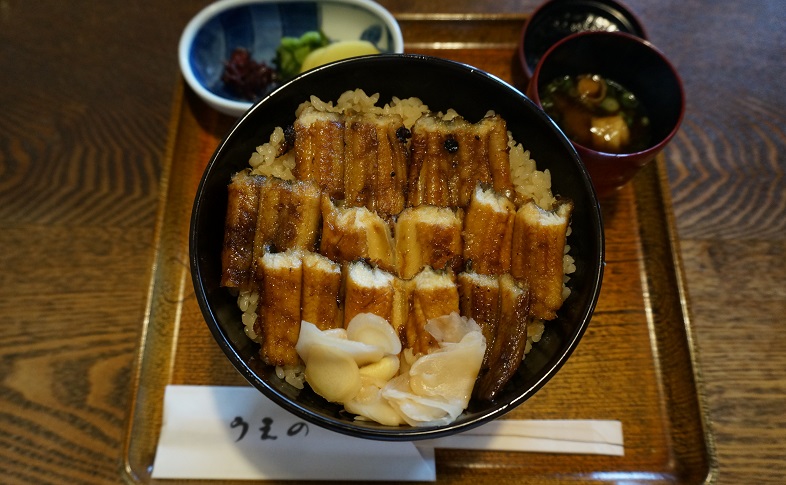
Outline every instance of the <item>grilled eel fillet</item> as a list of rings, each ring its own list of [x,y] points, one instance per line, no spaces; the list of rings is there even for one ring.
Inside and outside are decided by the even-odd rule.
[[[428,205],[422,205],[405,209],[398,217],[395,224],[395,257],[398,274],[401,278],[410,279],[427,266],[437,270],[448,268],[456,272],[460,271],[462,264],[462,216],[451,208]]]
[[[399,138],[397,131],[404,128],[403,119],[398,115],[327,113],[309,107],[300,114],[294,124],[295,136],[295,166],[293,173],[298,180],[312,180],[333,199],[344,199],[347,206],[363,206],[385,217],[394,216],[404,209],[407,178],[408,152],[406,141]]]
[[[314,181],[325,192],[332,197],[339,199],[344,199],[344,117],[338,113],[322,112],[310,106],[300,114],[294,124],[295,136],[294,148],[295,152],[295,166],[292,173],[297,179]]]
[[[339,265],[316,253],[297,250],[291,250],[281,253],[267,253],[258,259],[255,268],[255,283],[259,296],[254,330],[261,338],[260,357],[270,365],[293,365],[299,362],[296,346],[302,319],[313,323],[322,330],[341,327],[342,322],[340,290],[342,278]]]
[[[511,245],[513,234],[513,222],[515,214],[515,206],[510,200],[491,189],[483,189],[479,184],[474,191],[465,216],[463,234],[464,238],[463,257],[468,268],[477,273],[499,275],[510,271],[511,257]]]
[[[281,253],[267,253],[258,259],[255,272],[260,296],[254,330],[262,339],[260,353],[261,358],[266,364],[279,366],[299,364],[299,357],[295,348],[299,337],[301,316],[302,261],[299,252],[288,251]]]
[[[418,119],[412,127],[411,154],[407,188],[407,206],[428,204],[446,207],[466,207],[478,183],[493,187],[496,191],[510,198],[514,193],[510,169],[507,127],[505,120],[496,115],[488,115],[473,125],[459,116],[449,120],[433,115],[425,115]]]
[[[257,222],[259,192],[263,178],[250,175],[250,168],[234,174],[228,187],[227,209],[222,254],[222,270],[221,285],[227,287],[247,289],[252,275],[253,253],[253,246]]]
[[[301,319],[312,323],[322,330],[341,327],[343,322],[341,295],[340,293],[342,281],[341,266],[318,253],[308,252],[303,255],[302,266],[303,277],[301,295]]]
[[[459,296],[454,274],[450,271],[435,271],[427,267],[411,280],[407,281],[402,280],[402,290],[406,294],[400,299],[405,302],[406,314],[398,328],[403,347],[412,349],[414,354],[426,354],[431,349],[438,347],[435,338],[424,328],[428,320],[459,311]]]
[[[344,328],[357,315],[361,313],[372,313],[386,319],[388,322],[392,322],[397,295],[397,278],[392,274],[377,268],[373,268],[362,261],[356,261],[344,266],[345,275],[344,292]]]
[[[320,199],[322,194],[314,182],[288,181],[270,177],[264,181],[260,191],[257,226],[254,242],[254,257],[259,258],[268,250],[281,252],[290,249],[315,250],[321,221]]]
[[[497,329],[500,324],[500,316],[499,307],[500,293],[499,280],[497,276],[480,274],[472,272],[461,272],[457,278],[460,303],[460,314],[473,319],[479,325],[486,340],[486,350],[481,369],[488,369],[490,353],[497,334]]]
[[[321,199],[322,225],[322,231],[319,252],[334,261],[340,263],[350,262],[360,259],[364,259],[386,271],[395,271],[394,256],[394,245],[389,225],[377,214],[364,207],[337,207],[325,193]]]
[[[358,114],[346,115],[344,137],[344,153],[345,159],[344,182],[345,203],[350,206],[363,206],[385,217],[394,216],[403,210],[405,203],[405,192],[407,181],[408,154],[405,141],[400,140],[397,134],[398,130],[404,128],[403,119],[398,115]]]
[[[321,220],[320,191],[313,183],[297,181],[293,182],[251,174],[249,170],[243,170],[234,175],[228,187],[228,202],[222,258],[222,286],[250,289],[255,261],[270,249],[281,251],[296,248],[308,250],[315,250]]]
[[[513,228],[513,246],[511,266],[512,276],[528,285],[532,294],[531,312],[535,317],[546,320],[550,320],[556,317],[556,312],[563,304],[563,291],[564,273],[563,264],[568,226],[573,208],[572,200],[558,200],[553,210],[549,211],[540,208],[533,202],[526,203],[516,212]]]
[[[498,285],[499,289],[498,323],[492,344],[487,339],[487,349],[484,358],[487,362],[487,367],[476,383],[474,391],[475,395],[484,400],[493,400],[517,370],[523,358],[527,342],[527,325],[530,318],[530,294],[526,286],[515,280],[509,273],[499,277]]]

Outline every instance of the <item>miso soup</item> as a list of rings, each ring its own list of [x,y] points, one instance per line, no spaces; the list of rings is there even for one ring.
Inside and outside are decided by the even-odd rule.
[[[643,106],[632,92],[613,80],[594,74],[583,74],[576,76],[566,76],[558,78],[548,84],[541,94],[541,104],[546,112],[575,143],[598,151],[614,153],[631,153],[649,148],[651,141],[651,134],[649,118]]]

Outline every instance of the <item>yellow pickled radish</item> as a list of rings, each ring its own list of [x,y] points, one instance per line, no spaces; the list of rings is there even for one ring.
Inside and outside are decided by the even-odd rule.
[[[352,57],[373,54],[378,54],[379,50],[370,42],[361,40],[348,40],[344,41],[339,41],[317,49],[308,54],[304,60],[301,66],[300,72],[304,72],[310,69],[335,61]]]
[[[353,357],[347,353],[330,346],[317,344],[312,346],[305,372],[305,379],[315,392],[330,402],[342,403],[354,398],[361,389],[361,379],[358,366]]]

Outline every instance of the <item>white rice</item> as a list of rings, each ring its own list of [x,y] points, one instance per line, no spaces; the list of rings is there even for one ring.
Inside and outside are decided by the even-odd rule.
[[[297,389],[303,389],[305,382],[305,368],[301,365],[289,365],[285,366],[276,366],[276,374],[278,378],[284,380]]]
[[[249,163],[252,168],[252,173],[260,175],[273,176],[286,180],[294,180],[292,172],[295,166],[295,155],[293,149],[280,156],[277,156],[285,139],[283,128],[277,126],[271,135],[268,143],[258,146],[255,151],[251,156]]]

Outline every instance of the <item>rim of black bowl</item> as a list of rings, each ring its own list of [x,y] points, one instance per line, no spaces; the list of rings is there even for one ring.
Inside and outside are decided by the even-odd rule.
[[[278,405],[306,421],[336,432],[361,438],[391,441],[409,441],[437,438],[473,428],[503,415],[527,400],[553,377],[576,348],[588,325],[599,296],[605,262],[604,235],[599,202],[588,173],[575,149],[556,124],[532,101],[519,90],[497,77],[473,66],[440,58],[417,54],[380,54],[343,60],[308,71],[289,81],[258,102],[242,116],[226,134],[209,161],[198,186],[192,211],[189,235],[189,261],[196,298],[210,331],[221,349],[234,366],[249,383]],[[581,174],[581,189],[588,195],[589,205],[586,209],[590,227],[595,231],[588,243],[592,245],[591,260],[586,262],[590,270],[587,283],[589,289],[588,304],[582,309],[575,327],[558,353],[549,360],[555,363],[535,375],[528,387],[508,402],[496,403],[487,410],[469,416],[466,411],[450,424],[444,426],[400,427],[384,426],[373,423],[344,420],[315,411],[288,399],[258,376],[233,346],[227,334],[217,323],[217,315],[208,303],[209,297],[204,284],[200,259],[206,256],[200,253],[198,228],[205,204],[203,198],[206,182],[240,126],[258,110],[296,85],[307,82],[310,78],[326,76],[333,71],[360,66],[369,69],[396,62],[437,66],[447,72],[469,74],[481,82],[511,90],[520,101],[534,110],[534,114],[560,138],[559,143],[571,157]],[[342,92],[356,88],[347,80]],[[281,116],[294,116],[294,112]],[[277,126],[285,125],[277,121]],[[220,259],[220,254],[212,257]]]
[[[645,26],[639,17],[631,8],[621,1],[617,0],[546,0],[534,10],[525,23],[520,35],[517,52],[517,57],[526,77],[532,77],[538,62],[545,54],[549,48],[562,39],[572,34],[568,32],[559,33],[551,26],[543,25],[549,19],[545,16],[556,10],[576,7],[590,13],[594,13],[612,23],[622,32],[629,33],[646,40],[648,36]],[[540,45],[533,47],[531,42],[527,42],[527,38],[533,35],[533,30],[536,34],[547,35],[545,31],[551,29],[551,45]]]
[[[674,65],[665,54],[649,40],[624,32],[608,32],[586,31],[572,34],[562,39],[553,45],[545,52],[532,75],[530,82],[534,83],[535,102],[539,107],[541,103],[538,84],[543,81],[540,78],[542,67],[553,52],[563,49],[565,45],[572,43],[574,40],[589,37],[621,38],[647,48],[666,66],[673,76],[679,95],[679,109],[673,127],[654,142],[649,147],[635,152],[617,153],[601,151],[576,143],[585,154],[595,154],[618,159],[640,156],[644,154],[658,152],[673,139],[680,129],[685,116],[686,106],[686,98],[684,86],[682,79]]]

